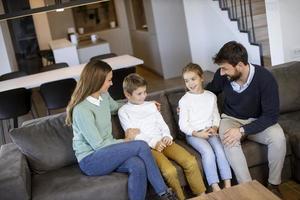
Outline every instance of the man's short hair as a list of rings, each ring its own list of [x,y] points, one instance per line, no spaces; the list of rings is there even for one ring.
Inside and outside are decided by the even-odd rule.
[[[243,45],[235,41],[231,41],[227,43],[223,45],[223,46],[219,51],[213,58],[214,63],[219,65],[220,64],[228,63],[234,66],[235,66],[240,62],[241,62],[246,65],[248,64],[248,55],[247,51]]]
[[[139,89],[137,88],[147,86],[147,83],[145,79],[141,76],[135,73],[132,73],[130,74],[124,78],[123,83],[123,89],[124,91],[130,93],[128,94],[132,94],[134,90]]]

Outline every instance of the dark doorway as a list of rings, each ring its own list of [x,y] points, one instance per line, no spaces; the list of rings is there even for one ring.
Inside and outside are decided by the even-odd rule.
[[[42,60],[39,54],[39,47],[37,39],[33,20],[32,16],[27,16],[25,17],[7,20],[7,22],[12,40],[13,45],[18,65],[19,71],[24,71],[29,74],[37,73],[42,65]],[[28,0],[3,0],[3,5],[6,13],[10,13],[31,8]]]

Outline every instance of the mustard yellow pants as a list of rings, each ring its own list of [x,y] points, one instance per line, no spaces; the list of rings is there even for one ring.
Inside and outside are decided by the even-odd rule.
[[[184,148],[173,142],[173,144],[167,147],[161,152],[155,151],[157,150],[152,149],[152,154],[157,163],[160,170],[167,183],[175,192],[178,198],[181,200],[185,199],[185,197],[179,181],[177,172],[175,167],[170,160],[174,161],[183,168],[187,181],[192,191],[196,195],[202,194],[206,190],[199,168],[198,164],[195,157],[185,150]]]

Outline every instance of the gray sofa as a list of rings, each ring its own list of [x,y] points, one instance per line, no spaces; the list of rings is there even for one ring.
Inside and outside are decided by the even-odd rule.
[[[26,122],[21,128],[15,129],[11,132],[13,143],[8,144],[1,146],[0,155],[0,196],[2,200],[11,199],[17,200],[21,199],[46,200],[51,200],[60,199],[69,200],[112,199],[117,200],[127,199],[127,175],[118,173],[113,173],[109,175],[97,177],[90,177],[86,176],[81,173],[75,158],[72,148],[72,129],[64,125],[65,113]],[[284,129],[287,139],[287,152],[282,177],[284,181],[293,178],[300,181],[300,87],[298,86],[300,81],[300,62],[294,62],[272,68],[272,72],[278,81],[280,93],[280,123]],[[184,93],[184,88],[180,88],[172,89],[149,94],[149,100],[158,100],[161,104],[161,112],[170,129],[175,141],[197,157],[201,169],[201,156],[185,143],[184,135],[179,131],[177,123],[178,119],[176,112],[178,101]],[[266,146],[246,140],[242,144],[253,180],[254,178],[265,184],[268,176],[267,151]],[[113,132],[116,138],[123,138],[123,133],[117,116],[112,116]],[[187,184],[182,172],[181,168],[177,166],[177,168],[182,186],[186,186]],[[211,80],[213,73],[209,72],[205,72],[205,76],[207,80]],[[148,194],[149,199],[152,199],[150,187]]]

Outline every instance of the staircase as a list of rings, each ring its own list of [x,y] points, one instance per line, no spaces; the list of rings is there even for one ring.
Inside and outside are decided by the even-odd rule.
[[[238,27],[241,32],[248,33],[249,42],[253,45],[257,45],[260,47],[261,63],[262,65],[267,67],[271,66],[270,48],[268,35],[266,13],[265,4],[265,0],[214,0],[219,2],[220,8],[223,10],[227,10],[229,18],[233,21],[237,21]]]

